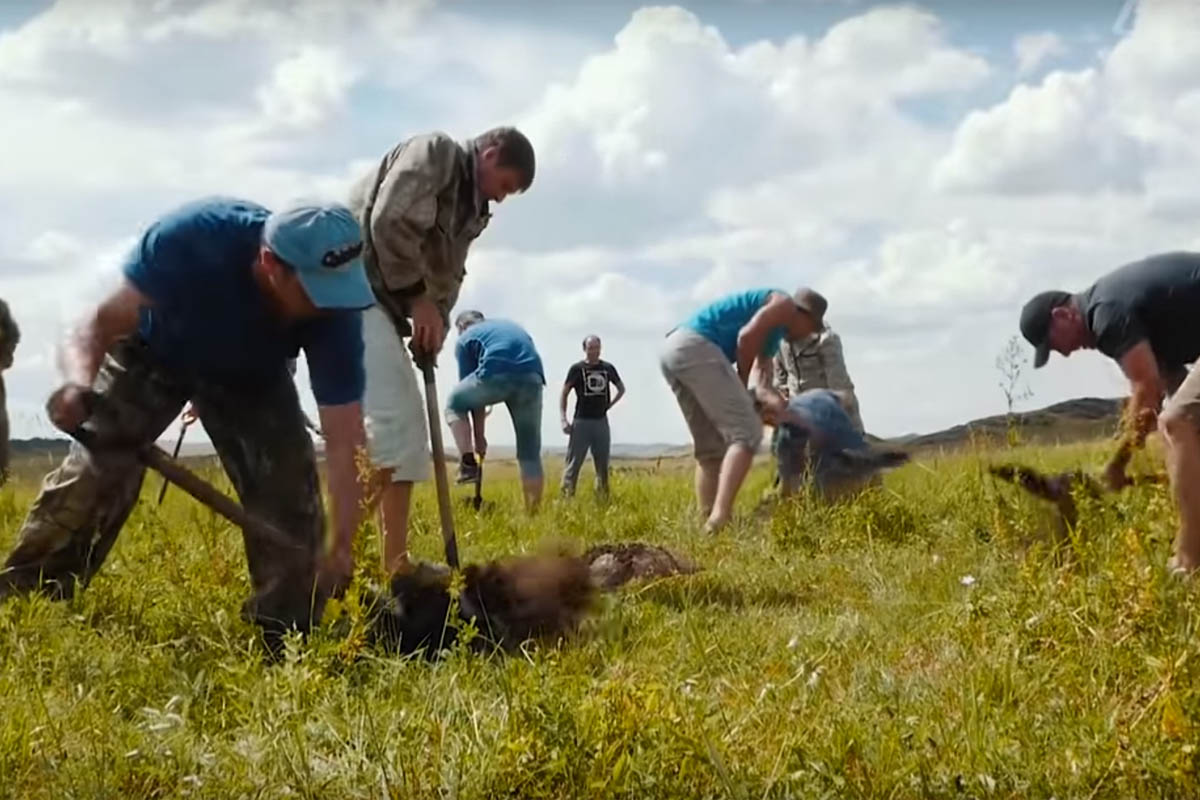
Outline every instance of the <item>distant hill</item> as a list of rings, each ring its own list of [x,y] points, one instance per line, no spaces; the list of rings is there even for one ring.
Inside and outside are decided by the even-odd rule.
[[[1080,398],[1057,403],[1039,410],[1016,413],[1015,422],[1020,427],[1023,440],[1047,443],[1076,441],[1111,435],[1116,431],[1119,420],[1122,398]],[[1008,424],[1005,415],[995,415],[975,420],[932,433],[907,435],[885,439],[869,436],[871,440],[917,450],[935,448],[952,448],[966,444],[973,436],[976,440],[1005,439]],[[684,456],[691,452],[691,446],[665,443],[639,444],[613,443],[612,456],[619,459],[636,459]],[[66,453],[69,443],[67,439],[38,438],[11,441],[11,453],[18,458],[33,456],[59,458]],[[181,451],[181,457],[201,457],[214,454],[208,443],[185,443]],[[494,446],[489,456],[498,459],[515,459],[515,449],[510,446]],[[565,447],[544,447],[544,456],[561,458],[565,453]],[[170,451],[173,447],[174,441],[163,441],[159,444]],[[447,455],[455,454],[451,446]]]
[[[1019,426],[1023,440],[1045,443],[1080,441],[1114,434],[1118,428],[1123,398],[1079,398],[1054,404],[1042,409],[1014,414],[1014,423]],[[996,415],[975,420],[933,433],[895,437],[881,441],[911,449],[950,448],[967,444],[973,437],[977,440],[1003,440],[1006,436],[1009,422],[1005,415]]]

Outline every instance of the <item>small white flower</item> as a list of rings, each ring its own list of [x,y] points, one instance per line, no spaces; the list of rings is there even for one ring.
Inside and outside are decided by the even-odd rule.
[[[972,575],[968,574],[961,577],[959,582],[964,586],[968,587],[973,586],[976,582],[976,578]]]

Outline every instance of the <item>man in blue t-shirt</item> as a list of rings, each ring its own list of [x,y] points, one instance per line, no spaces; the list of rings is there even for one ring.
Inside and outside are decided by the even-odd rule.
[[[447,419],[461,458],[458,481],[462,484],[477,480],[479,467],[475,455],[484,456],[487,450],[485,430],[487,406],[502,402],[506,404],[514,427],[517,455],[526,507],[531,513],[540,504],[543,488],[543,470],[541,458],[541,427],[542,397],[545,380],[541,359],[529,334],[519,325],[506,319],[486,320],[480,311],[470,310],[457,315],[455,324],[459,337],[455,350],[460,381],[451,392],[447,404]]]
[[[795,492],[807,477],[820,497],[831,500],[851,494],[876,481],[883,470],[903,464],[909,459],[904,451],[874,448],[856,427],[851,414],[853,396],[848,393],[821,388],[805,390],[786,399],[775,387],[756,386],[753,390],[754,402],[763,422],[775,428],[777,433],[772,442],[772,449],[775,454],[781,495],[787,496]]]
[[[190,398],[245,509],[292,538],[291,546],[243,531],[254,593],[243,611],[262,627],[270,652],[278,653],[286,629],[306,630],[318,618],[328,585],[349,577],[351,544],[360,516],[354,452],[362,442],[363,347],[359,311],[374,302],[361,262],[362,234],[350,210],[338,205],[296,205],[277,212],[237,199],[210,198],[183,206],[153,222],[130,253],[121,285],[92,311],[65,341],[60,357],[65,381],[46,403],[51,422],[66,432],[86,431],[94,442],[90,453],[76,444],[58,469],[48,475],[0,576],[0,595],[39,588],[52,596],[69,597],[96,574],[138,497],[144,470],[129,451],[154,442]],[[333,553],[323,560],[324,518],[314,451],[287,364],[303,349],[325,436],[335,535]]]
[[[760,385],[769,386],[773,359],[782,340],[796,341],[822,329],[827,300],[811,289],[801,288],[792,295],[781,289],[762,288],[734,293],[716,300],[695,313],[668,334],[660,352],[660,368],[673,391],[694,440],[694,454],[697,462],[696,493],[700,512],[706,516],[705,530],[713,533],[728,524],[736,495],[745,479],[762,438],[762,424],[746,389],[753,369]]]

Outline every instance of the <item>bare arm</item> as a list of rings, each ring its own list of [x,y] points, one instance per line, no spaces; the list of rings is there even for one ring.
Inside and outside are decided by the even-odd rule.
[[[625,396],[626,390],[625,386],[622,381],[614,381],[614,385],[616,386],[617,392],[609,405],[610,410],[613,407]]]
[[[317,407],[325,442],[329,492],[332,504],[334,536],[331,550],[335,561],[348,572],[352,563],[351,555],[354,536],[360,525],[363,513],[364,482],[369,476],[359,476],[355,455],[365,442],[361,402]]]
[[[1131,391],[1131,401],[1130,418],[1136,421],[1141,433],[1148,432],[1152,427],[1162,404],[1165,393],[1165,386],[1155,358],[1148,341],[1143,340],[1129,349],[1119,361],[1120,367],[1130,383]]]
[[[760,357],[771,330],[776,327],[787,324],[792,315],[798,312],[791,299],[781,294],[772,294],[746,325],[739,331],[737,342],[737,370],[739,378],[743,384],[748,384],[751,368]],[[770,355],[766,369],[770,369]]]
[[[94,381],[104,357],[115,341],[136,331],[140,307],[152,305],[151,300],[127,281],[122,281],[121,285],[69,332],[58,353],[58,362],[65,384],[53,394],[47,404],[47,411],[54,425],[64,431],[74,431],[88,417],[83,398]]]
[[[567,404],[569,395],[572,387],[569,383],[564,383],[560,394],[559,405],[561,419],[565,427],[567,421]]]

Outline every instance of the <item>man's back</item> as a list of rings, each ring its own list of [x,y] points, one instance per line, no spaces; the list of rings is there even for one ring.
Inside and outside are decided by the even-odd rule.
[[[1076,298],[1089,328],[1095,337],[1097,349],[1112,358],[1119,359],[1138,341],[1147,340],[1164,373],[1174,372],[1195,361],[1200,353],[1200,253],[1172,252],[1154,256],[1125,265],[1104,276]]]
[[[456,348],[461,379],[473,373],[482,379],[495,375],[512,374],[535,374],[544,380],[542,362],[531,337],[524,328],[512,321],[501,319],[488,319],[472,325],[460,335]]]

